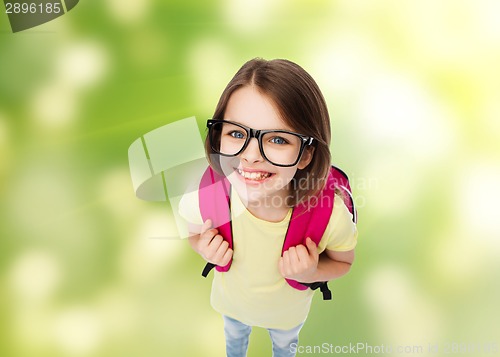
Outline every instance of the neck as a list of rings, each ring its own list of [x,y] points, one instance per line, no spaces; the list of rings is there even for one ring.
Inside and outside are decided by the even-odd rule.
[[[256,217],[263,220],[271,222],[279,222],[283,220],[286,216],[290,208],[286,204],[286,199],[288,195],[285,189],[281,194],[277,194],[272,196],[268,196],[255,200],[247,199],[241,200],[249,212]]]
[[[247,209],[252,215],[262,220],[270,222],[281,222],[285,218],[289,211],[289,207],[287,207],[276,209],[278,208],[256,207],[248,206]]]

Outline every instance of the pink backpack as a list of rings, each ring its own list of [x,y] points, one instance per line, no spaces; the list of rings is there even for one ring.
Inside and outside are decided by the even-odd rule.
[[[357,221],[356,213],[347,174],[332,165],[325,187],[319,194],[317,204],[308,206],[302,203],[294,207],[283,245],[282,253],[293,246],[304,244],[308,236],[318,245],[327,227],[333,209],[335,189],[340,190],[343,194],[344,203],[353,215],[353,222]],[[208,166],[201,180],[199,188],[199,198],[200,210],[203,221],[211,219],[214,227],[218,229],[220,235],[229,243],[229,247],[234,250],[232,235],[230,205],[230,184],[226,177],[220,175]],[[301,283],[291,279],[286,279],[289,285],[298,290],[305,290],[309,288],[314,290],[320,288],[324,300],[331,300],[331,292],[327,286],[327,282]],[[214,267],[220,272],[227,272],[231,265],[231,261],[225,266],[217,266],[207,263],[202,273],[205,278]]]

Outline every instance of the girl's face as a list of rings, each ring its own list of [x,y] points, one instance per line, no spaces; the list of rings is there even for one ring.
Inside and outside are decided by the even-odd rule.
[[[284,207],[286,198],[289,194],[287,186],[294,176],[297,170],[305,168],[310,162],[312,158],[311,150],[304,150],[301,158],[297,165],[290,167],[275,166],[263,158],[256,138],[251,138],[245,150],[236,157],[220,157],[221,167],[225,175],[234,187],[243,201],[251,205],[265,204],[277,208]],[[246,86],[235,91],[231,96],[228,102],[223,119],[233,121],[256,130],[278,129],[294,131],[294,129],[285,124],[280,117],[272,101],[266,96],[262,94],[253,86]]]

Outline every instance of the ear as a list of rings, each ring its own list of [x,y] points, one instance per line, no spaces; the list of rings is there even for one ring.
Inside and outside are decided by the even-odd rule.
[[[300,160],[297,167],[301,170],[307,167],[312,160],[315,148],[313,147],[307,147],[304,151]]]

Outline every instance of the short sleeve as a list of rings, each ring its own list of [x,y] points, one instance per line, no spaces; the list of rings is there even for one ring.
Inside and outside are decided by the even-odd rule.
[[[322,251],[325,249],[342,252],[354,249],[357,243],[357,236],[358,234],[356,225],[353,221],[353,216],[349,211],[341,197],[335,194],[334,206],[330,220],[323,237],[319,245],[319,250]]]
[[[183,195],[179,203],[178,211],[179,209],[179,215],[188,223],[198,225],[202,225],[203,223],[199,207],[199,202],[198,191],[192,191]]]

